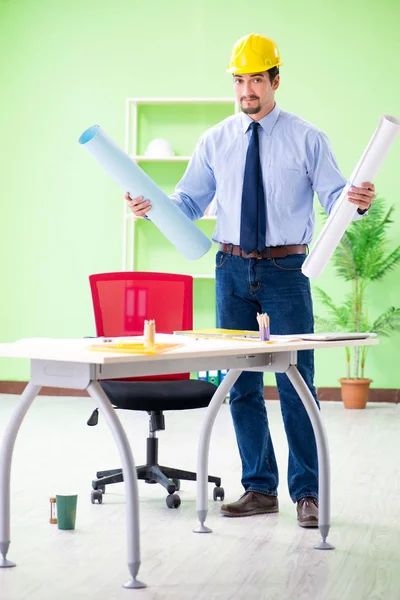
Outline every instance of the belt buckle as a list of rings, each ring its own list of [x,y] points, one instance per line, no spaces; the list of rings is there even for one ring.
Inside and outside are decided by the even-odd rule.
[[[262,250],[261,252],[257,250],[256,253],[257,251],[257,257],[256,255],[257,260],[262,260],[263,256],[262,258]]]

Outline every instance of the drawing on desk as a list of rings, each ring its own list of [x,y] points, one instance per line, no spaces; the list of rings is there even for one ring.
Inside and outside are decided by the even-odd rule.
[[[211,338],[225,338],[229,339],[236,338],[248,338],[254,340],[260,340],[260,335],[259,331],[243,330],[216,328],[210,328],[208,329],[186,330],[178,331],[174,331],[174,334],[181,335],[185,335],[190,337],[210,339]]]

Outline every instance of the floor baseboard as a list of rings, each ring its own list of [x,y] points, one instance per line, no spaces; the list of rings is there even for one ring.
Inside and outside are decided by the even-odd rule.
[[[370,388],[368,400],[369,402],[400,403],[400,389],[384,388]],[[341,389],[338,387],[319,387],[317,391],[319,401],[341,401]],[[277,400],[278,398],[277,388],[274,386],[264,386],[264,398],[268,400]]]
[[[388,388],[371,388],[369,392],[369,402],[400,403],[400,389]],[[80,390],[65,388],[64,389],[44,386],[41,390],[39,395],[52,396],[89,396],[85,390]],[[21,395],[27,384],[25,381],[0,381],[0,394],[12,394]],[[317,389],[319,401],[341,401],[341,392],[339,387],[321,387]],[[264,386],[264,398],[267,400],[278,400],[277,388],[274,386]]]
[[[66,388],[59,388],[55,387],[43,386],[40,391],[38,395],[47,396],[80,396],[78,397],[86,396],[90,396],[86,390],[81,390]],[[21,395],[23,392],[28,382],[26,381],[0,381],[0,394],[12,394]]]

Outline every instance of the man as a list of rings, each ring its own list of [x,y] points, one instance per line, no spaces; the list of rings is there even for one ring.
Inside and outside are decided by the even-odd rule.
[[[313,314],[309,280],[300,271],[314,230],[313,195],[317,193],[321,204],[329,215],[347,181],[340,172],[326,136],[316,127],[294,115],[279,109],[275,102],[275,94],[280,84],[279,68],[282,64],[277,45],[270,39],[256,33],[242,38],[234,45],[228,71],[233,74],[234,85],[241,112],[226,119],[206,132],[200,139],[184,175],[172,197],[191,219],[199,219],[215,195],[217,203],[217,223],[213,238],[219,245],[216,261],[216,291],[218,327],[233,329],[258,330],[256,313],[268,313],[272,334],[312,333],[313,329]],[[236,517],[278,512],[278,473],[263,395],[263,375],[244,371],[231,391],[230,404],[242,465],[242,482],[245,492],[238,501],[221,507],[222,515]],[[276,374],[283,419],[289,447],[288,482],[290,496],[297,505],[298,524],[304,527],[315,527],[318,523],[318,473],[316,444],[309,418],[298,396],[285,374]],[[367,211],[374,197],[374,184],[365,183],[348,191],[348,200],[357,205],[360,215]],[[298,369],[315,398],[313,351],[298,352]],[[145,216],[152,205],[142,197],[133,199],[125,195],[136,216]]]

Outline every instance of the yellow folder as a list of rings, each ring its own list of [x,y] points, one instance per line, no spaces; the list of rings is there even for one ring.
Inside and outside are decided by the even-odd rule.
[[[117,343],[105,343],[88,346],[87,349],[100,352],[109,352],[127,354],[139,354],[152,355],[164,353],[175,348],[185,346],[181,343],[156,343],[150,347],[141,342],[135,343],[115,342]]]

